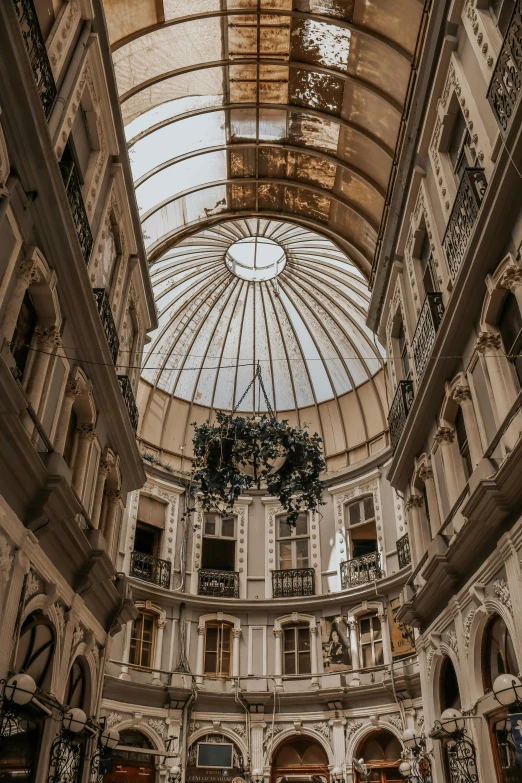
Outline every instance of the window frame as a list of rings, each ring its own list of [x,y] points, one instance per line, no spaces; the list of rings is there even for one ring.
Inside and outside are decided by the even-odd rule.
[[[375,497],[373,493],[366,493],[345,503],[344,519],[344,523],[347,536],[350,559],[354,559],[364,555],[354,555],[354,545],[357,540],[352,538],[351,531],[357,530],[373,523],[374,527],[375,552],[379,552],[380,550],[377,532],[377,522],[375,505]],[[365,501],[371,499],[373,508],[373,517],[364,517],[363,520],[353,524],[350,523],[350,508],[358,505],[363,513],[365,508]]]
[[[204,676],[214,679],[229,679],[231,675],[233,663],[233,647],[232,634],[234,626],[229,621],[209,620],[205,624],[205,628],[203,648],[204,652],[203,657],[203,672]],[[224,652],[228,652],[229,660],[228,673],[222,672],[223,651],[223,630],[228,629],[229,649]],[[216,650],[208,650],[207,646],[208,628],[216,628],[217,632]],[[215,654],[216,658],[216,672],[207,671],[207,653]]]
[[[283,675],[288,676],[312,676],[312,646],[314,637],[311,632],[309,623],[297,622],[299,623],[283,625],[281,629],[282,631],[282,663]],[[306,630],[308,637],[308,650],[299,650],[299,630]],[[294,650],[286,650],[286,632],[291,630],[293,630]],[[293,653],[294,659],[294,664],[295,672],[286,673],[286,664],[287,656]],[[309,671],[301,671],[300,661],[300,657],[308,654],[309,664]]]
[[[237,540],[237,515],[233,514],[227,515],[223,515],[216,513],[208,513],[204,514],[202,536],[205,538],[221,538],[227,540]],[[222,522],[232,519],[234,523],[234,532],[232,536],[227,536],[222,534]],[[206,532],[206,523],[209,516],[215,517],[217,521],[216,531],[213,535]]]
[[[384,665],[384,636],[383,625],[377,613],[373,612],[362,615],[358,618],[358,643],[361,669],[369,668],[373,668]],[[362,632],[361,623],[366,620],[370,620],[370,641],[363,643],[362,638]],[[368,667],[364,665],[364,656],[363,649],[369,647],[371,651],[372,666]],[[376,663],[375,647],[379,642],[381,646],[382,658],[382,663]],[[374,639],[374,631],[373,620],[375,619],[379,625],[380,631],[380,638]]]
[[[153,668],[156,649],[157,633],[157,622],[158,616],[155,612],[138,606],[139,617],[133,622],[129,647],[129,666],[136,669],[145,670],[152,670]],[[146,617],[152,619],[152,631],[150,645],[150,665],[148,666],[141,663],[143,656],[143,618]],[[140,642],[139,649],[140,652],[139,657],[140,663],[131,662],[132,650],[132,643],[134,639]],[[142,633],[141,637],[133,637],[135,623],[142,617]]]
[[[310,564],[311,559],[310,550],[310,519],[306,512],[299,516],[306,520],[306,533],[302,534],[297,534],[297,526],[288,526],[288,535],[284,536],[280,536],[280,524],[284,519],[284,515],[276,516],[276,533],[277,559],[279,570],[300,570],[312,567]],[[297,542],[307,541],[307,565],[297,565]],[[290,545],[291,557],[291,564],[290,568],[286,568],[282,567],[281,544]]]

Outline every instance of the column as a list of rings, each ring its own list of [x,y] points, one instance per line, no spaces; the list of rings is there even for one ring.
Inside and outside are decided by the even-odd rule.
[[[283,684],[282,677],[282,644],[283,632],[281,628],[274,628],[273,632],[275,639],[275,681],[276,689],[281,689]]]
[[[317,645],[318,629],[316,625],[310,625],[311,665],[312,677],[310,687],[317,690],[320,687],[318,667],[318,656]]]
[[[81,385],[79,381],[75,380],[67,382],[63,399],[55,437],[54,448],[56,452],[63,456],[65,447],[72,409],[76,397],[80,395],[81,391]]]
[[[105,484],[107,477],[111,470],[113,464],[112,460],[106,459],[100,461],[98,468],[98,472],[92,509],[90,516],[93,527],[97,529],[100,525],[100,516],[104,493]]]
[[[409,528],[412,539],[411,544],[412,551],[415,555],[414,567],[418,564],[424,555],[430,542],[423,530],[424,526],[421,517],[420,510],[423,504],[423,496],[416,494],[412,494],[407,499],[405,503],[405,508],[409,515],[410,523]]]
[[[253,772],[255,769],[263,770],[264,764],[263,744],[264,730],[267,724],[263,721],[251,723],[251,768]],[[258,717],[254,713],[251,717],[251,722]]]
[[[455,433],[453,429],[448,427],[439,427],[435,434],[434,439],[440,446],[443,460],[445,477],[448,492],[448,496],[450,507],[453,507],[460,494],[465,482],[460,453],[454,444]],[[457,463],[457,458],[461,462]]]
[[[240,671],[240,645],[241,629],[238,627],[234,627],[232,630],[233,639],[232,662],[232,677],[239,677]]]
[[[198,637],[197,644],[196,678],[196,685],[201,686],[203,685],[204,663],[204,643],[205,627],[198,625],[197,630]]]
[[[130,680],[131,678],[128,672],[129,668],[128,666],[130,654],[130,649],[133,621],[126,622],[124,646],[122,653],[122,662],[119,679],[126,680]]]
[[[426,493],[429,515],[429,520],[432,540],[436,536],[441,525],[438,503],[433,475],[433,471],[430,465],[422,465],[419,469],[418,474],[420,479],[424,484]]]
[[[350,685],[357,686],[360,684],[360,677],[359,672],[360,666],[358,640],[358,623],[356,617],[347,617],[347,623],[349,630],[350,646],[352,662],[352,666],[354,673],[352,680],[350,681]]]
[[[48,328],[36,327],[35,332],[37,350],[35,354],[26,388],[26,392],[28,400],[36,413],[39,407],[46,378],[51,358],[56,348],[60,346],[60,336],[57,327],[53,326]],[[32,421],[27,415],[26,422],[26,429],[32,430]]]
[[[471,392],[468,386],[462,385],[455,388],[452,395],[453,398],[461,408],[464,421],[472,465],[476,467],[482,458],[483,452],[474,406],[471,396]]]
[[[154,670],[152,674],[152,685],[156,685],[160,686],[162,685],[160,672],[161,668],[162,656],[163,640],[164,628],[166,624],[166,619],[159,617],[156,623],[156,633],[154,657]]]
[[[33,259],[27,258],[21,263],[18,269],[18,274],[14,288],[9,298],[2,326],[2,333],[6,340],[11,341],[13,336],[20,311],[25,294],[30,285],[38,283],[40,279],[39,275],[36,269],[36,263]]]
[[[339,767],[344,770],[346,757],[345,740],[345,733],[344,726],[346,725],[346,721],[343,717],[331,720],[330,723],[332,730],[332,741],[334,757],[334,765]]]
[[[378,614],[378,618],[380,622],[381,626],[381,634],[383,649],[383,660],[385,665],[390,665],[392,661],[391,646],[389,635],[389,626],[388,626],[386,613],[384,611]]]
[[[81,498],[91,445],[96,436],[93,424],[81,425],[77,427],[78,441],[73,469],[73,487]]]
[[[507,363],[507,359],[501,355],[501,335],[490,332],[480,332],[475,345],[476,350],[484,355],[492,389],[494,402],[496,407],[500,425],[507,416],[516,396],[514,384]],[[512,449],[516,441],[514,435],[508,430],[504,436],[504,441],[509,451]]]
[[[522,268],[513,264],[506,268],[499,282],[500,286],[508,290],[515,295],[519,308],[522,314]]]
[[[0,569],[0,597],[4,602],[2,620],[2,635],[4,642],[0,646],[0,677],[7,678],[13,663],[10,656],[14,655],[13,645],[17,642],[14,638],[18,613],[20,606],[20,601],[25,579],[30,569],[30,559],[21,549],[15,550],[8,544],[6,539],[2,535],[0,542],[5,541],[2,553],[3,567],[3,574]]]
[[[107,504],[102,533],[107,543],[107,554],[112,560],[113,556],[115,532],[116,528],[116,523],[121,495],[118,490],[109,490],[104,493],[107,500]]]

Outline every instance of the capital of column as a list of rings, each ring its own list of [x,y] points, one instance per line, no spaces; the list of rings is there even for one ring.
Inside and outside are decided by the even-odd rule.
[[[415,507],[420,508],[423,504],[423,498],[421,495],[413,494],[406,500],[405,507],[407,511],[408,511]]]
[[[522,286],[522,268],[515,265],[510,265],[504,272],[499,282],[500,286],[512,292],[518,287]]]
[[[346,623],[350,630],[353,631],[357,630],[357,622],[356,618],[352,617],[348,617],[346,621]]]
[[[459,406],[464,402],[471,399],[471,392],[469,387],[464,385],[459,385],[453,390],[452,397]]]
[[[318,632],[318,630],[317,626],[310,626],[310,632],[313,636],[317,636]]]
[[[232,631],[233,638],[237,639],[240,638],[241,634],[242,633],[241,628],[233,628]]]
[[[437,430],[434,436],[434,439],[437,444],[446,443],[452,443],[455,436],[455,432],[453,428],[441,426]]]
[[[105,460],[100,462],[98,468],[98,472],[99,476],[103,477],[107,477],[111,471],[113,464],[109,461]],[[108,490],[107,492],[106,494],[108,494]]]
[[[82,390],[82,386],[79,380],[73,380],[67,382],[65,389],[65,396],[69,396],[74,398],[80,395]]]
[[[203,635],[205,632],[205,627],[203,626],[199,626],[198,624],[197,628],[197,632],[199,636]]]
[[[157,621],[156,622],[156,627],[161,630],[165,628],[166,622],[167,622],[165,618],[158,617]]]
[[[278,628],[274,628],[273,631],[274,637],[279,639],[282,638],[283,634],[283,633],[282,629]]]
[[[433,471],[430,465],[423,463],[419,468],[418,475],[421,481],[425,482],[433,477]]]
[[[27,257],[20,265],[18,269],[18,277],[29,285],[38,283],[40,279],[40,276],[37,270],[36,260]]]
[[[43,327],[37,326],[35,329],[35,335],[37,339],[37,344],[48,348],[59,347],[61,344],[61,340],[59,331],[57,327],[54,325],[49,327]]]
[[[90,424],[85,425],[79,425],[77,428],[78,435],[82,438],[88,440],[93,441],[96,436],[94,425]]]
[[[480,332],[476,340],[475,349],[480,353],[484,353],[488,349],[499,350],[501,343],[500,335],[492,332],[485,332]]]
[[[121,493],[117,490],[106,490],[104,494],[107,498],[110,504],[114,504],[118,502],[121,497]]]

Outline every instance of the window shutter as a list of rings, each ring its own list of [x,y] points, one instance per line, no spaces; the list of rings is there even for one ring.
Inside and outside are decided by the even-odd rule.
[[[157,500],[143,495],[140,496],[138,514],[138,520],[147,524],[163,529],[165,528],[166,505]]]

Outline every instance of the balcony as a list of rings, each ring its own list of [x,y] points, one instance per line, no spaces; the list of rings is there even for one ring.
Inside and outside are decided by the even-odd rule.
[[[215,597],[228,598],[239,598],[239,572],[209,569],[200,569],[198,573],[198,594]]]
[[[83,257],[87,265],[92,251],[93,243],[93,238],[83,199],[79,177],[74,163],[70,162],[60,162],[60,168],[61,172],[78,238]]]
[[[377,580],[383,577],[383,573],[381,568],[380,553],[376,552],[372,552],[341,563],[340,565],[341,581],[341,587],[343,590],[355,586],[369,583]]]
[[[44,40],[41,31],[33,0],[13,0],[25,46],[28,54],[34,78],[42,106],[48,118],[53,107],[57,92]]]
[[[110,305],[107,293],[104,288],[95,288],[93,292],[97,305],[102,325],[104,329],[112,360],[116,366],[119,348],[119,340]]]
[[[131,558],[130,576],[140,579],[166,589],[170,588],[171,567],[171,563],[141,552],[133,551]]]
[[[466,252],[487,186],[487,182],[482,168],[467,168],[462,176],[444,236],[442,244],[447,260],[452,280],[456,278]]]
[[[129,377],[126,375],[118,375],[118,380],[133,430],[136,434],[138,424],[139,414],[136,404],[134,395]]]
[[[512,117],[517,107],[522,89],[522,1],[518,0],[515,6],[507,32],[496,64],[488,91],[487,97],[501,131],[504,136],[509,129]]]
[[[442,297],[442,293],[428,293],[425,298],[412,342],[412,350],[418,382],[422,376],[431,352],[439,326],[441,322],[444,312],[444,307]]]
[[[304,568],[300,569],[294,569],[276,570],[272,571],[272,584],[273,598],[283,598],[315,595],[315,570],[312,568]]]
[[[409,535],[405,533],[401,538],[397,540],[396,545],[398,558],[399,568],[402,569],[411,564],[411,553],[409,539]]]
[[[404,380],[399,382],[388,416],[388,421],[390,436],[390,440],[392,451],[395,452],[396,447],[400,438],[408,415],[414,399],[413,382],[409,380],[405,381]]]

